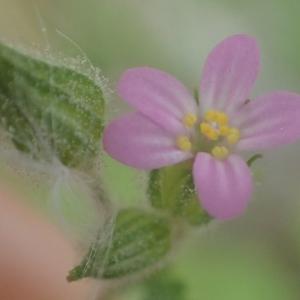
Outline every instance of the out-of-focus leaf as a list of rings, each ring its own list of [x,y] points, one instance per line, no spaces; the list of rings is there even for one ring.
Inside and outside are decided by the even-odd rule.
[[[171,247],[171,231],[169,223],[166,219],[155,214],[132,208],[120,211],[112,222],[104,226],[96,241],[91,246],[83,261],[69,273],[68,280],[73,281],[86,277],[109,279],[118,278],[143,270],[160,262],[168,253]]]
[[[148,191],[149,198],[153,207],[163,210],[174,216],[180,216],[193,225],[199,225],[207,223],[211,219],[207,213],[202,208],[195,192],[192,175],[192,168],[189,161],[188,163],[183,163],[153,171],[150,173]]]
[[[0,43],[0,108],[1,124],[8,132],[13,142],[19,150],[28,153],[37,159],[50,160],[56,157],[64,164],[68,166],[76,167],[93,163],[92,159],[99,152],[99,143],[103,127],[104,100],[101,88],[91,78],[64,66],[58,66],[33,58]]]
[[[186,297],[185,283],[178,278],[174,276],[169,270],[165,270],[157,274],[154,274],[151,278],[146,281],[144,285],[144,300],[187,300]]]

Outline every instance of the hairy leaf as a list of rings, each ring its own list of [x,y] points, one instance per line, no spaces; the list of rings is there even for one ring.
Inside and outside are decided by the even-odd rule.
[[[122,277],[142,270],[158,263],[166,256],[171,247],[171,231],[170,226],[167,220],[155,214],[132,208],[119,211],[112,223],[108,223],[99,235],[97,239],[91,246],[87,254],[79,266],[70,271],[68,278],[69,281],[74,281],[86,277],[109,279]]]
[[[92,159],[98,152],[100,139],[103,128],[104,101],[102,90],[93,80],[86,76],[63,66],[58,66],[30,57],[0,43],[0,108],[1,124],[7,131],[11,139],[18,149],[31,155],[37,159],[51,160],[56,157],[65,165],[75,167],[92,163]]]
[[[174,216],[179,216],[183,218],[193,225],[199,225],[207,223],[210,219],[207,213],[202,208],[195,192],[192,175],[192,167],[188,161],[188,163],[184,162],[176,165],[152,171],[149,178],[148,192],[149,198],[153,207],[167,212]]]

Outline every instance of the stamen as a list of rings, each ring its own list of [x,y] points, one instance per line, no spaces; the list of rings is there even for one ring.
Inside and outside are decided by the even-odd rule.
[[[219,126],[226,125],[228,124],[228,116],[223,112],[211,110],[209,111],[207,111],[204,116],[205,121],[210,122],[216,122]]]
[[[221,126],[219,132],[220,130],[220,135],[223,136],[227,136],[229,134],[230,130],[230,128],[228,126],[224,125],[225,126]]]
[[[200,124],[200,130],[203,135],[209,139],[215,141],[219,138],[219,134],[218,130],[217,130],[208,123],[204,122]]]
[[[229,150],[224,146],[215,146],[212,150],[211,152],[212,154],[215,158],[223,160],[223,159],[227,158],[229,154]]]
[[[208,111],[207,111],[204,116],[205,121],[209,122],[213,122],[216,121],[216,116],[217,112],[212,110]]]
[[[206,135],[210,130],[212,128],[209,124],[209,123],[204,122],[200,124],[200,130],[202,134]]]
[[[228,143],[231,145],[233,145],[237,143],[239,141],[240,137],[240,131],[236,128],[230,128],[229,132],[226,138]]]
[[[189,113],[185,115],[183,119],[183,122],[186,127],[191,128],[196,124],[197,120],[197,116],[195,114]]]
[[[217,112],[216,116],[216,120],[215,120],[220,126],[224,126],[228,124],[228,117],[225,113],[221,112]]]
[[[211,110],[206,112],[204,116],[204,121],[200,125],[200,130],[203,135],[210,140],[215,141],[222,137],[225,137],[228,144],[233,145],[239,141],[240,137],[240,131],[236,128],[229,126],[229,118],[227,114],[221,111]]]
[[[192,144],[188,136],[178,136],[176,140],[176,144],[179,149],[183,151],[190,151],[192,148]]]

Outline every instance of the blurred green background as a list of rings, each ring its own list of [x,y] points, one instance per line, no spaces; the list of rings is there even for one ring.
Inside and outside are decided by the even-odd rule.
[[[20,45],[42,49],[50,48],[50,52],[61,53],[65,56],[74,56],[83,51],[109,80],[109,87],[113,90],[120,73],[128,67],[147,65],[166,70],[181,80],[192,90],[198,86],[201,69],[208,53],[217,42],[229,35],[242,32],[256,36],[261,46],[262,56],[262,70],[253,95],[273,89],[286,89],[300,92],[300,2],[296,0],[250,1],[224,0],[220,1],[198,0],[154,0],[148,1],[124,0],[0,0],[0,38]],[[247,214],[242,218],[221,224],[216,224],[204,229],[194,231],[179,250],[169,275],[163,273],[145,284],[131,284],[120,299],[177,299],[181,294],[185,300],[228,300],[283,300],[300,300],[300,144],[285,147],[270,153],[255,164],[256,192]],[[123,205],[145,201],[144,197],[140,195],[138,174],[105,157],[106,163],[103,167],[104,180],[117,204]],[[110,105],[110,115],[115,115],[123,109],[113,93]],[[49,206],[35,192],[34,203],[47,210]],[[20,185],[29,185],[15,175],[14,180],[19,180]],[[86,208],[84,212],[88,215],[94,210]],[[82,212],[82,203],[77,210]],[[72,222],[78,226],[77,219]],[[4,170],[2,177],[7,177]]]

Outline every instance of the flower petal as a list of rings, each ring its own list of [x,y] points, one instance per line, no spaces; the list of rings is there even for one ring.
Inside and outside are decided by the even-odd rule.
[[[214,48],[209,55],[205,64],[200,85],[200,89],[202,110],[204,112],[210,109],[215,109],[227,112],[229,113],[237,108],[241,104],[245,102],[257,77],[260,63],[260,55],[258,46],[255,39],[246,35],[235,35],[227,38]]]
[[[146,170],[158,168],[168,165],[175,164],[192,157],[191,153],[178,150],[175,145],[176,141],[176,138],[166,131],[162,129],[150,120],[139,113],[132,113],[116,120],[109,124],[104,133],[103,142],[105,151],[115,159],[127,165],[140,169],[144,169]]]
[[[147,67],[128,69],[122,76],[118,84],[118,92],[121,98],[122,98],[140,112],[147,116],[154,122],[161,126],[166,130],[173,132],[180,132],[185,129],[182,124],[182,119],[185,114],[190,113],[197,113],[196,102],[183,85],[176,79],[170,75],[159,70]]]
[[[241,129],[242,138],[236,147],[241,150],[261,150],[277,146],[294,142],[300,138],[300,95],[285,91],[276,91],[259,97],[255,100],[250,102],[243,107],[237,114],[238,122],[237,126]]]
[[[232,155],[227,159],[223,161],[217,160],[207,153],[199,153],[196,158],[193,169],[193,175],[197,193],[204,209],[212,216],[218,219],[231,219],[243,213],[246,208],[252,192],[252,180],[250,170],[244,161],[237,155]]]

